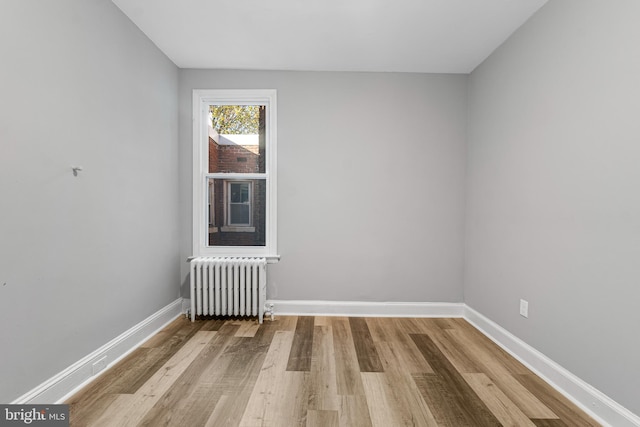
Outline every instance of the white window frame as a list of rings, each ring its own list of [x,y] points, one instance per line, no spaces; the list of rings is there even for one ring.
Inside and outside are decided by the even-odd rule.
[[[277,131],[276,90],[269,89],[259,90],[223,90],[195,89],[193,95],[193,256],[254,256],[267,257],[271,262],[280,259],[277,250],[277,142]],[[209,138],[208,131],[209,105],[264,105],[267,109],[265,142],[266,146],[265,173],[208,173],[208,146]],[[262,179],[266,180],[266,197],[265,246],[208,246],[209,223],[208,212],[208,186],[207,180],[211,178],[229,180],[246,180]]]

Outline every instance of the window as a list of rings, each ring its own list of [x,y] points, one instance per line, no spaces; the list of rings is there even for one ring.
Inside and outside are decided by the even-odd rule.
[[[264,256],[277,258],[276,227],[276,90],[193,90],[194,123],[194,163],[193,186],[194,197],[193,238],[194,255]]]

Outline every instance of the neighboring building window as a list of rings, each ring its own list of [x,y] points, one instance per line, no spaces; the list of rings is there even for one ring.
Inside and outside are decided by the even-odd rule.
[[[227,91],[223,90],[194,90],[194,255],[243,255],[276,256],[276,128],[276,95],[274,90]]]
[[[250,182],[228,182],[228,224],[231,225],[247,226],[251,225],[251,199]]]
[[[226,222],[224,227],[220,231],[227,232],[255,232],[255,227],[253,227],[253,212],[252,208],[253,186],[252,182],[238,181],[225,181],[227,197],[225,197],[226,204],[225,208],[226,216]]]

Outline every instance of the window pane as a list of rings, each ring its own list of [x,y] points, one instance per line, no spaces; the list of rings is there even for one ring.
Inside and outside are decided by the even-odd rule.
[[[266,106],[254,105],[211,105],[209,121],[208,168],[208,173],[265,173],[266,137]]]
[[[230,208],[230,225],[250,225],[250,206],[247,204],[232,204]]]
[[[266,181],[261,179],[253,180],[243,180],[236,182],[229,180],[208,178],[208,204],[210,208],[209,217],[208,246],[265,246],[266,236]]]
[[[249,191],[250,183],[231,183],[230,185],[231,189],[231,193],[230,197],[231,199],[231,203],[248,203],[249,199]]]

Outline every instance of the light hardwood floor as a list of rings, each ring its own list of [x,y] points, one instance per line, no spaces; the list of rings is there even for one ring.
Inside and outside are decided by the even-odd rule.
[[[578,408],[462,319],[307,317],[280,317],[260,325],[254,320],[200,320],[193,323],[181,317],[160,332],[66,402],[70,404],[70,418],[72,426],[262,426],[454,426],[531,426],[546,427],[599,425]]]

